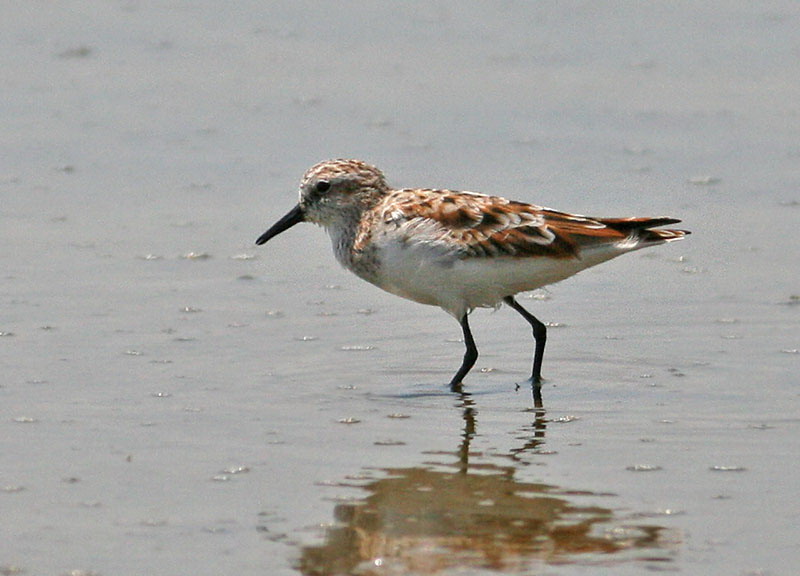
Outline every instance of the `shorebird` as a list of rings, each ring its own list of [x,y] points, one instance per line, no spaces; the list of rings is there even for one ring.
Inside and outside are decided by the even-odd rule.
[[[477,361],[478,351],[469,326],[469,314],[476,308],[509,305],[531,325],[535,344],[530,381],[535,398],[541,399],[541,371],[547,335],[546,325],[521,306],[514,296],[561,280],[627,252],[682,239],[689,231],[655,228],[681,222],[669,217],[596,218],[577,215],[499,197],[471,192],[422,188],[391,189],[380,169],[359,160],[341,159],[320,162],[307,171],[300,182],[299,203],[255,241],[259,246],[302,221],[324,226],[331,238],[335,256],[341,265],[361,278],[389,292],[417,302],[440,307],[460,323],[466,348],[462,363],[449,384],[452,390],[461,391],[462,381]]]

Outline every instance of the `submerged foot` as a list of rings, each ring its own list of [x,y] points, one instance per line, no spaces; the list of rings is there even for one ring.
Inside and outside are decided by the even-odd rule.
[[[536,389],[541,389],[542,384],[545,380],[541,377],[535,378],[531,377],[522,382],[517,382],[515,385],[515,389],[518,390],[524,385]]]
[[[530,377],[526,381],[515,383],[515,390],[518,391],[523,385],[531,387],[533,399],[536,407],[541,407],[542,402],[542,398],[541,389],[543,380],[541,377],[537,378]]]
[[[449,387],[450,391],[456,393],[463,393],[463,383],[459,380],[455,380],[454,378],[454,380],[450,382]]]

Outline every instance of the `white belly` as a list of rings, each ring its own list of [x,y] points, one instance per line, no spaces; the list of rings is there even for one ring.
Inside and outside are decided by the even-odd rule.
[[[379,253],[380,267],[376,278],[369,280],[388,292],[420,303],[439,306],[458,319],[466,312],[477,307],[497,307],[504,297],[531,290],[562,280],[586,268],[616,256],[623,251],[606,251],[602,254],[585,255],[581,258],[557,259],[542,257],[478,257],[463,259],[428,245],[402,246],[394,243],[382,246]]]

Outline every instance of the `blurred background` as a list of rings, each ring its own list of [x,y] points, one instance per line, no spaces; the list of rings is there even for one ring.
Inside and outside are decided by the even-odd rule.
[[[642,569],[714,574],[783,574],[798,564],[797,503],[800,215],[800,9],[795,2],[495,2],[320,2],[9,1],[0,6],[0,546],[0,572],[10,574],[239,574],[640,573]],[[444,389],[463,352],[459,328],[445,313],[384,294],[338,268],[323,230],[299,226],[256,250],[253,240],[296,202],[298,180],[308,166],[334,157],[357,157],[381,167],[392,185],[467,189],[595,216],[674,216],[694,233],[685,241],[620,259],[529,297],[524,304],[552,327],[545,364],[544,410],[532,410],[529,391],[513,386],[527,376],[532,348],[528,327],[514,313],[477,311],[471,323],[482,354],[461,398]]]

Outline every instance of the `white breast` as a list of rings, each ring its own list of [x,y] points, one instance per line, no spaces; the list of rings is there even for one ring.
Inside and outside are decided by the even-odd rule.
[[[609,244],[590,251],[584,251],[578,258],[558,259],[546,257],[514,257],[510,256],[462,258],[455,252],[435,243],[403,243],[387,240],[377,246],[380,265],[375,278],[369,280],[386,291],[420,303],[439,306],[459,320],[465,312],[478,307],[497,307],[504,297],[531,290],[560,281],[584,269],[631,250],[631,247]]]

